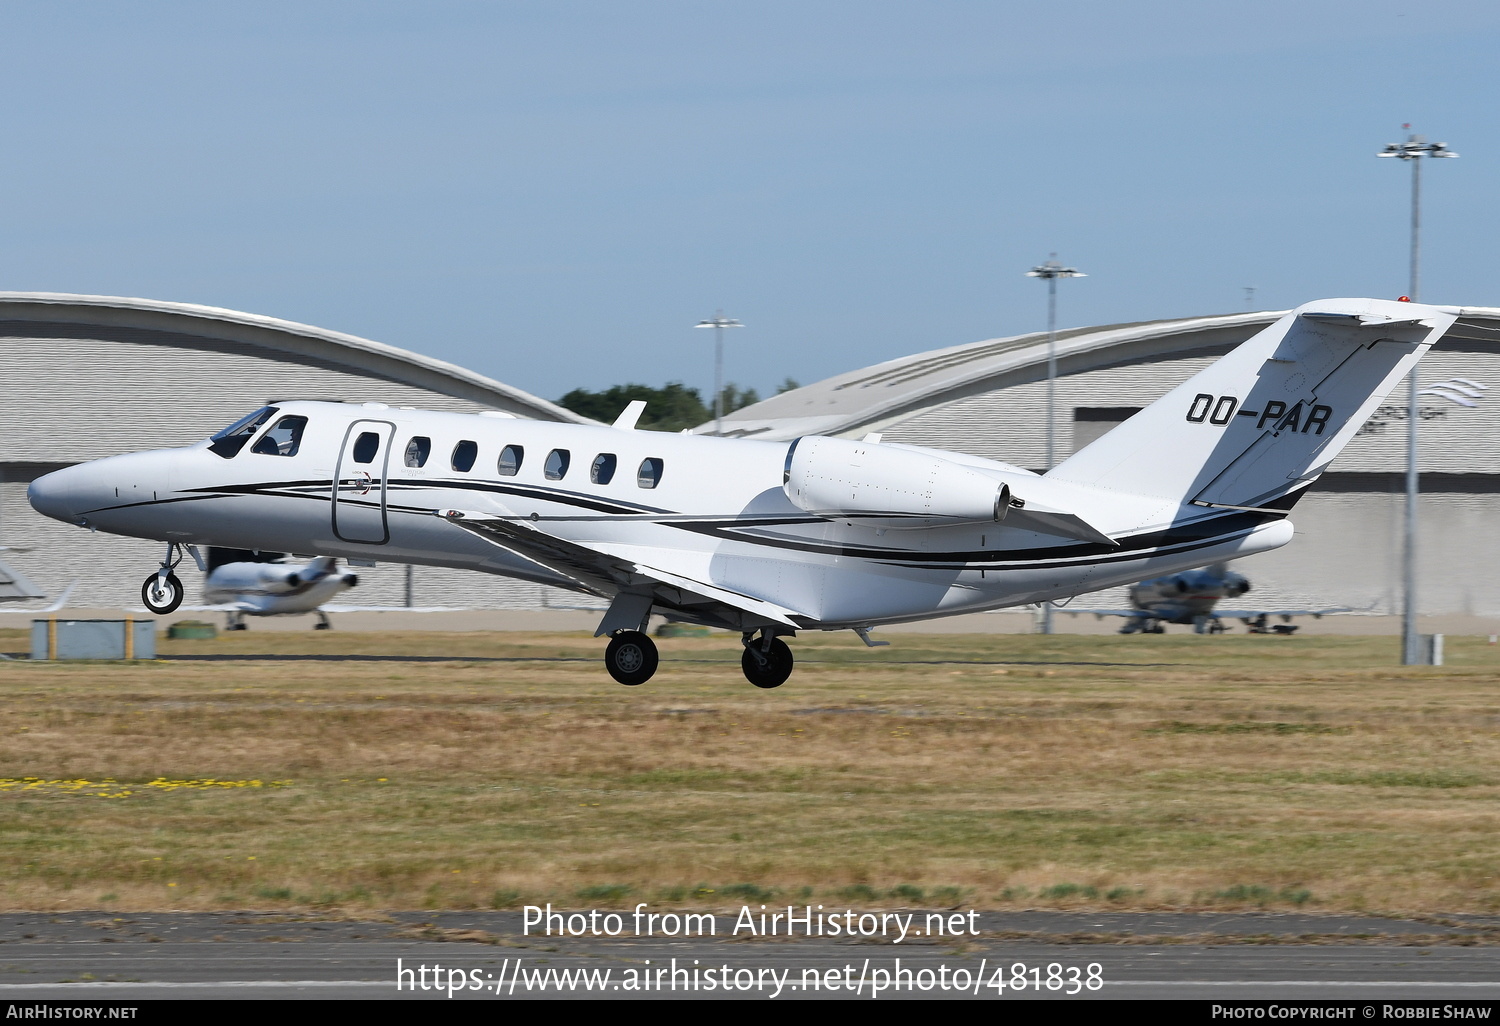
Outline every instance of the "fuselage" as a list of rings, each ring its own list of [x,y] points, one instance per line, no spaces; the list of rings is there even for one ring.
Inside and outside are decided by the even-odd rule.
[[[29,492],[34,508],[51,517],[100,531],[167,542],[468,569],[605,594],[556,569],[454,525],[440,513],[456,509],[527,520],[550,535],[796,610],[799,625],[811,628],[870,626],[1066,597],[1274,548],[1291,539],[1291,525],[1277,512],[1198,509],[1120,493],[1067,492],[1115,544],[1051,535],[1001,522],[934,523],[902,529],[852,516],[819,516],[793,505],[784,488],[790,443],[721,438],[354,404],[299,401],[280,403],[198,445],[115,456],[37,478]],[[940,455],[1019,490],[1064,488],[1019,468],[959,453]]]
[[[253,615],[279,615],[311,612],[358,583],[357,575],[340,571],[333,557],[319,557],[311,561],[292,564],[264,562],[231,562],[214,567],[204,580],[203,599],[211,604],[232,606],[235,610]]]
[[[1206,569],[1189,571],[1140,582],[1129,589],[1130,601],[1136,609],[1149,613],[1153,618],[1176,624],[1193,624],[1203,617],[1211,617],[1218,602],[1225,597],[1237,597],[1249,591],[1249,582],[1243,575],[1229,571],[1218,572]]]

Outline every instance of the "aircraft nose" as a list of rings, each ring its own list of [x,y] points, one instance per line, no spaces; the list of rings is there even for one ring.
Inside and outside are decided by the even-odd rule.
[[[48,517],[61,521],[75,524],[80,521],[79,510],[83,508],[81,491],[84,477],[80,467],[75,466],[48,473],[32,481],[28,487],[27,494],[29,502],[36,511]]]
[[[154,498],[155,492],[166,486],[171,464],[160,450],[108,457],[59,470],[35,479],[28,488],[28,497],[33,508],[44,515],[71,524],[110,529],[111,510]]]

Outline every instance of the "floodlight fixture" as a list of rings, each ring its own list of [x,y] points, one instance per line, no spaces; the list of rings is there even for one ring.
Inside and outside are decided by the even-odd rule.
[[[1065,266],[1056,260],[1057,253],[1052,253],[1047,261],[1026,272],[1026,276],[1045,280],[1048,284],[1048,331],[1047,354],[1046,427],[1045,469],[1050,471],[1055,463],[1055,390],[1057,367],[1055,344],[1056,338],[1056,294],[1057,280],[1065,278],[1076,278],[1088,276],[1075,268]],[[1041,633],[1052,634],[1052,604],[1047,602],[1042,604]]]
[[[735,319],[724,317],[721,308],[713,318],[700,321],[695,328],[714,328],[716,341],[715,364],[715,377],[713,402],[715,419],[715,435],[722,435],[723,397],[722,372],[723,364],[723,329],[743,327],[742,323]]]

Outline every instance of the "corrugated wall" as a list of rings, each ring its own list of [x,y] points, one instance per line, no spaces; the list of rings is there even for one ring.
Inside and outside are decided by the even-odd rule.
[[[242,343],[198,339],[194,348],[183,344],[188,338],[132,329],[109,329],[110,338],[61,337],[62,325],[55,338],[14,335],[21,328],[0,324],[0,362],[4,375],[5,402],[0,403],[0,462],[70,463],[143,449],[192,444],[274,398],[358,400],[467,412],[484,408],[475,403],[330,364],[295,362],[269,350]],[[37,336],[45,331],[36,324],[25,328]]]

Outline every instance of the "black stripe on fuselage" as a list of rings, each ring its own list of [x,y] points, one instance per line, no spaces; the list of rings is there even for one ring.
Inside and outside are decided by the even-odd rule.
[[[1200,518],[1164,529],[1122,538],[1118,547],[1083,541],[1060,546],[1013,550],[966,550],[927,553],[792,539],[759,532],[749,535],[736,528],[743,526],[711,523],[675,523],[671,526],[717,537],[780,548],[880,561],[905,567],[929,569],[944,565],[958,567],[980,564],[986,569],[1013,569],[1019,565],[1031,568],[1066,565],[1084,559],[1098,563],[1129,561],[1142,558],[1142,549],[1193,549],[1243,536],[1262,524],[1283,518],[1277,515],[1237,512]]]
[[[1083,559],[1102,564],[1144,559],[1147,550],[1191,551],[1243,537],[1262,524],[1282,519],[1283,515],[1242,511],[1211,513],[1161,530],[1123,538],[1117,547],[1091,542],[1073,542],[1059,546],[1006,550],[957,550],[923,553],[905,549],[823,542],[768,533],[765,528],[833,522],[828,518],[807,514],[800,515],[739,517],[732,515],[652,522],[706,536],[798,552],[865,559],[911,569],[961,568],[978,564],[989,570],[1065,567]],[[393,480],[389,485],[407,490],[430,489],[488,492],[526,497],[624,517],[646,515],[686,516],[663,509],[603,500],[566,491],[528,486],[448,481],[408,481]],[[92,512],[246,495],[330,501],[331,480],[308,480],[233,485],[191,490],[198,494],[100,508]],[[431,515],[434,507],[394,505],[386,500],[386,511]],[[344,496],[339,501],[379,509],[381,503]],[[317,488],[321,494],[287,490]],[[567,521],[575,518],[546,517],[541,519]]]

